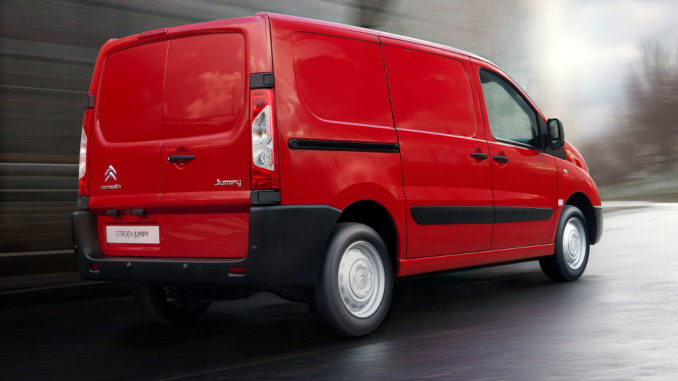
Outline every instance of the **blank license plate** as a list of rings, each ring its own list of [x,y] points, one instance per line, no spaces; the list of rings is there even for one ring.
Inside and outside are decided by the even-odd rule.
[[[106,227],[106,237],[107,243],[120,243],[143,244],[159,244],[159,226],[147,226],[131,225],[127,226],[123,225],[111,225]]]

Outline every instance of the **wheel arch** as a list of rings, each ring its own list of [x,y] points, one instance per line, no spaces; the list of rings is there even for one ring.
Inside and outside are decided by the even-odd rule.
[[[386,207],[374,200],[365,199],[354,202],[343,209],[341,214],[337,223],[346,222],[355,222],[364,224],[375,230],[382,238],[387,247],[392,265],[393,274],[397,273],[399,245],[398,242],[398,232],[393,217]]]
[[[569,197],[565,203],[565,205],[571,205],[576,207],[582,211],[586,220],[588,235],[589,233],[589,239],[592,244],[595,243],[597,235],[599,221],[594,207],[589,198],[582,192],[575,192]]]

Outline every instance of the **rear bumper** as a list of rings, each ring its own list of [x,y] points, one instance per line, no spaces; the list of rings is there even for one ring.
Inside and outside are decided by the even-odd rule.
[[[105,256],[100,249],[97,232],[97,220],[95,214],[88,210],[75,211],[72,216],[73,238],[79,273],[83,279],[162,284],[241,285],[264,290],[274,290],[280,287],[306,287],[316,283],[324,255],[327,240],[340,215],[340,210],[324,205],[308,205],[304,206],[254,206],[250,208],[249,248],[246,258],[235,260],[222,259],[135,257]],[[229,273],[229,267],[245,267],[245,275]],[[91,269],[93,264],[98,265],[98,270]]]
[[[592,238],[591,244],[595,244],[599,242],[602,236],[603,226],[603,207],[601,206],[594,206],[595,215],[596,221],[595,228],[596,226],[595,233]]]

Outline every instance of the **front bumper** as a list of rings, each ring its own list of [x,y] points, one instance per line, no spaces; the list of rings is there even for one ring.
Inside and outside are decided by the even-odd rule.
[[[603,207],[601,206],[594,206],[595,218],[596,218],[595,225],[595,232],[592,238],[591,244],[595,244],[599,242],[602,236],[603,228]]]
[[[234,260],[222,259],[135,257],[106,256],[101,252],[98,239],[96,214],[88,210],[75,211],[72,216],[73,238],[78,269],[82,279],[160,284],[243,285],[264,290],[273,290],[280,287],[307,287],[315,284],[321,267],[327,241],[341,213],[338,209],[324,205],[308,205],[304,206],[254,206],[250,208],[249,249],[246,258]],[[245,275],[229,273],[229,267],[245,267]],[[98,265],[98,270],[91,269],[93,264]]]

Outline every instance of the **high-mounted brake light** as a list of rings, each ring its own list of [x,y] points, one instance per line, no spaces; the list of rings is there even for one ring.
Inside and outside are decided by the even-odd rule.
[[[251,134],[252,169],[251,178],[251,189],[275,189],[279,188],[277,162],[276,137],[274,111],[274,89],[252,89],[250,92],[250,112]]]
[[[90,130],[92,115],[92,108],[86,108],[83,119],[81,136],[79,160],[79,171],[78,190],[79,196],[89,196],[90,192],[89,187],[89,175],[87,169],[87,165],[88,157],[87,153],[88,143],[88,138],[90,135]]]

